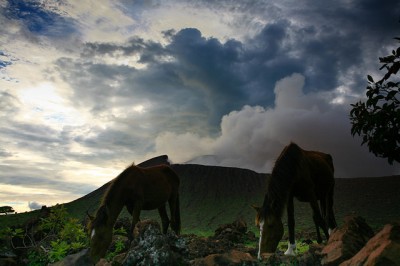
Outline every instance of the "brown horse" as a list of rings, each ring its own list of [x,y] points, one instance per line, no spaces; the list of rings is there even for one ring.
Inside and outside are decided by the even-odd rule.
[[[260,260],[262,252],[272,253],[276,251],[277,246],[283,235],[284,231],[282,221],[283,211],[286,205],[287,210],[289,241],[288,248],[285,255],[293,255],[296,248],[295,242],[294,231],[295,222],[294,217],[294,209],[293,198],[295,197],[300,201],[305,202],[309,202],[313,211],[313,218],[317,232],[317,240],[320,244],[322,240],[319,230],[320,227],[328,240],[329,237],[328,226],[330,230],[336,227],[336,223],[333,211],[334,173],[334,169],[331,155],[316,151],[307,151],[302,149],[294,143],[290,143],[281,153],[276,162],[272,171],[271,177],[267,185],[267,190],[262,207],[252,206],[257,210],[256,219],[256,224],[260,229],[260,233],[258,257]],[[320,202],[320,210],[318,204],[318,199]]]
[[[163,233],[166,233],[170,222],[172,230],[179,234],[181,225],[180,217],[179,198],[179,193],[178,193],[180,181],[178,176],[169,166],[163,165],[146,168],[142,168],[132,165],[127,168],[117,177],[113,180],[104,196],[101,204],[96,213],[96,216],[91,218],[88,226],[90,234],[90,247],[89,256],[94,263],[104,256],[111,242],[112,237],[113,227],[124,205],[132,216],[132,222],[131,229],[128,235],[132,236],[133,229],[139,220],[141,210],[149,210],[158,209],[162,221]],[[168,217],[166,207],[168,201],[170,210],[171,222]]]

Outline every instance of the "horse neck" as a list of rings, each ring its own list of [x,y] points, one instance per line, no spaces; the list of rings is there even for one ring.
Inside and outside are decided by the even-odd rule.
[[[295,180],[297,173],[298,162],[297,159],[282,157],[276,164],[272,172],[271,178],[268,185],[267,192],[268,197],[266,197],[264,203],[268,209],[280,218],[282,217],[285,206],[286,206],[289,195],[292,191]]]
[[[107,221],[106,221],[108,225],[114,225],[121,211],[124,206],[124,203],[120,193],[113,193],[111,196],[111,193],[107,193],[109,194],[104,198],[102,205],[104,205],[107,207],[108,213],[107,217]]]
[[[132,165],[126,169],[117,177],[113,181],[107,191],[103,201],[102,205],[106,205],[108,209],[108,214],[107,223],[110,225],[115,223],[122,209],[125,205],[124,195],[122,193],[121,189],[125,186],[125,182],[126,178],[130,175],[133,167],[136,167]]]
[[[283,184],[278,184],[272,180],[271,180],[266,193],[263,206],[266,211],[266,212],[270,212],[274,213],[277,217],[282,218],[284,208],[285,208],[289,195],[289,187]],[[272,178],[274,177],[273,175]]]

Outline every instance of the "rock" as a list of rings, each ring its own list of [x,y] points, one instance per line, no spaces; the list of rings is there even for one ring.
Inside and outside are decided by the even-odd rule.
[[[123,266],[138,265],[188,265],[188,262],[185,258],[186,254],[188,253],[184,239],[177,237],[174,232],[170,231],[165,235],[161,233],[160,225],[155,220],[145,220],[137,224],[134,230],[134,235],[135,237],[127,254],[122,263]]]
[[[198,237],[194,235],[189,235],[183,236],[186,240],[189,254],[188,255],[188,260],[193,260],[197,258],[202,258],[212,254],[222,254],[226,253],[230,250],[238,250],[245,253],[250,253],[255,257],[257,252],[255,248],[256,246],[257,240],[254,233],[250,231],[247,233],[247,223],[243,220],[240,219],[232,223],[221,225],[216,229],[214,235],[208,238],[202,237]],[[244,242],[250,242],[254,243],[254,248],[245,247]]]
[[[161,229],[160,225],[157,221],[153,220],[145,220],[143,221],[139,221],[136,225],[134,229],[133,233],[135,240],[142,240],[149,235],[155,234],[153,235],[158,235],[161,233]]]
[[[101,258],[96,264],[95,266],[110,266],[113,264],[111,263],[106,260],[107,259]]]
[[[287,256],[282,253],[284,252],[266,253],[261,253],[262,261],[263,265],[288,265],[309,266],[307,265],[320,266],[321,264],[321,257],[320,252],[323,247],[321,244],[311,244],[308,251],[301,255],[293,256]]]
[[[312,265],[316,266],[321,265],[321,261],[322,257],[321,252],[324,246],[323,244],[322,244],[313,243],[309,245],[309,250],[302,255],[299,259],[299,264],[297,265]]]
[[[247,240],[251,241],[256,240],[255,236],[253,232],[247,232],[247,225],[246,221],[242,219],[239,219],[229,224],[220,225],[215,231],[213,239],[219,240],[222,241],[238,243],[243,243]]]
[[[321,263],[323,265],[337,265],[349,259],[355,255],[358,251],[362,249],[369,239],[374,235],[373,231],[366,223],[364,219],[358,216],[349,216],[345,218],[345,222],[343,226],[339,229],[335,229],[331,234],[327,244],[323,249],[321,253],[323,257]]]
[[[208,255],[207,257],[199,259],[195,259],[192,263],[192,265],[197,266],[204,266],[225,265],[233,266],[238,265],[259,265],[259,264],[256,259],[255,259],[248,253],[243,252],[236,250],[231,250],[229,253]]]
[[[367,243],[355,256],[339,265],[343,266],[356,265],[400,265],[400,222],[385,225],[383,229],[367,242]]]
[[[78,253],[69,255],[67,256],[62,260],[52,264],[49,265],[54,266],[69,266],[80,265],[84,266],[89,265],[94,265],[92,264],[91,264],[90,259],[88,255],[88,249],[84,249]]]

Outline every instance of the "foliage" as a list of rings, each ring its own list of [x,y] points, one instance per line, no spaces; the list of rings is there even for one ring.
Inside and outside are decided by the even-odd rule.
[[[28,256],[29,266],[38,266],[47,265],[48,261],[47,254],[42,251],[31,250],[28,254]]]
[[[29,265],[44,265],[58,261],[62,259],[67,255],[77,252],[88,246],[88,240],[84,230],[84,226],[76,219],[68,217],[68,213],[63,205],[57,205],[52,208],[49,217],[40,219],[38,231],[28,232],[20,228],[12,229],[8,227],[0,231],[0,239],[8,239],[14,249],[28,249],[28,253]],[[14,246],[14,239],[17,238],[22,239],[23,246]],[[41,237],[40,239],[36,239],[35,234],[40,233]]]
[[[51,244],[51,249],[49,250],[48,257],[50,262],[52,263],[60,260],[64,258],[67,254],[71,247],[70,244],[65,241],[58,240],[56,241],[52,241]]]
[[[127,236],[127,232],[125,228],[121,227],[116,229],[114,227],[113,231],[113,235],[116,235]]]
[[[106,254],[106,259],[109,261],[111,261],[114,257],[120,253],[125,249],[125,245],[123,241],[120,239],[118,239],[115,243],[115,250]]]
[[[3,213],[7,215],[9,213],[13,213],[15,212],[13,208],[10,206],[4,206],[0,207],[0,213]]]
[[[41,219],[41,223],[40,224],[41,229],[46,231],[55,233],[61,231],[61,230],[67,222],[68,218],[68,214],[64,206],[62,205],[57,205],[51,209],[51,211],[50,215],[46,218]]]
[[[400,69],[400,47],[392,51],[392,54],[378,59],[382,65],[380,70],[385,69],[387,72],[382,79],[376,81],[369,75],[367,76],[368,82],[366,95],[368,99],[365,103],[361,101],[351,105],[353,107],[350,113],[350,119],[352,124],[351,135],[362,135],[363,140],[362,145],[366,143],[373,154],[380,157],[387,158],[389,163],[393,165],[393,161],[400,162],[400,83],[399,79],[395,77]],[[399,41],[400,38],[394,38]]]

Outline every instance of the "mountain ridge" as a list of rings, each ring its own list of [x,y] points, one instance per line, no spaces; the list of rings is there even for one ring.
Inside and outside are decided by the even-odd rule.
[[[266,182],[270,175],[260,173],[247,169],[231,167],[190,164],[171,164],[167,155],[162,155],[138,164],[138,166],[146,167],[158,164],[169,164],[181,178],[180,199],[183,231],[189,232],[196,231],[209,231],[224,223],[229,223],[239,218],[246,220],[249,226],[254,229],[254,211],[250,206],[251,204],[262,205],[266,187]],[[345,216],[351,214],[363,216],[372,227],[377,228],[393,220],[400,220],[400,192],[400,176],[388,176],[386,177],[352,178],[336,178],[334,201],[334,211],[339,225]],[[87,212],[94,214],[110,181],[97,189],[73,201],[64,204],[71,216],[84,221]],[[311,210],[308,203],[301,203],[295,200],[295,208],[296,230],[314,230]],[[19,214],[0,217],[0,224],[7,219],[12,224],[19,224],[24,214]],[[159,220],[158,211],[143,211],[140,219],[153,218]],[[128,212],[122,211],[121,216],[129,217]],[[284,224],[287,218],[283,218]]]

